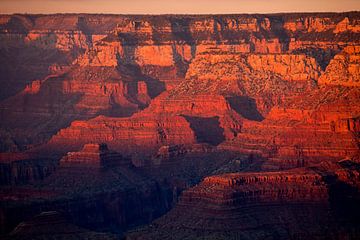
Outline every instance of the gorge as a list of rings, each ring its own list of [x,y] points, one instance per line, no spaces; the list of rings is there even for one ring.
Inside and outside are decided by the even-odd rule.
[[[0,236],[6,239],[85,239],[347,239],[359,239],[360,232],[360,12],[314,13],[195,15],[19,14],[0,15]]]

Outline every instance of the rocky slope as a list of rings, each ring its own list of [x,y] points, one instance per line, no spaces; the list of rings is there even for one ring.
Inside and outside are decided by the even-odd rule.
[[[346,210],[342,216],[342,205],[357,206],[351,199],[357,199],[360,125],[359,47],[360,43],[360,16],[358,12],[344,13],[325,13],[250,15],[174,15],[152,16],[62,14],[52,15],[4,15],[0,16],[0,108],[0,172],[1,186],[0,224],[2,233],[8,233],[19,223],[44,211],[60,211],[77,225],[96,231],[122,232],[137,225],[148,223],[174,206],[180,193],[205,178],[203,182],[181,195],[179,203],[170,213],[148,228],[129,237],[170,238],[177,228],[181,239],[192,239],[199,233],[215,238],[284,239],[288,238],[359,237],[357,216]],[[230,175],[208,176],[237,171]],[[312,217],[304,220],[304,213]],[[327,229],[334,230],[323,236]]]
[[[320,83],[341,81],[345,80],[325,80],[334,75],[328,71],[335,71],[342,76],[345,70],[354,77],[347,78],[352,87],[356,83],[356,50],[350,50],[352,57],[342,58],[346,65],[344,69],[333,69],[343,54],[337,55],[347,46],[357,44],[359,39],[358,14],[356,12],[340,14],[234,15],[214,16],[145,16],[87,15],[1,15],[1,57],[5,64],[1,66],[2,86],[1,99],[9,98],[1,103],[1,125],[2,151],[23,150],[46,141],[59,130],[67,126],[74,120],[91,118],[99,114],[111,116],[127,116],[147,106],[150,100],[166,89],[171,89],[184,80],[185,75],[189,77],[200,73],[205,78],[214,79],[202,72],[201,66],[188,71],[189,65],[208,57],[205,53],[212,49],[225,52],[250,54],[247,58],[251,70],[278,76],[285,80],[316,81],[330,62],[334,62],[320,79]],[[221,64],[214,66],[222,72]]]
[[[123,165],[121,161],[116,161],[118,156],[113,156],[109,159],[119,164],[111,167],[102,168],[91,166],[85,161],[70,164],[67,157],[53,173],[42,181],[34,181],[30,184],[10,187],[4,185],[0,191],[1,204],[0,213],[1,234],[8,233],[21,222],[39,214],[44,211],[57,211],[62,213],[75,224],[92,230],[113,232],[118,234],[133,225],[144,224],[161,215],[171,207],[172,197],[172,191],[162,187],[155,181],[142,175],[141,172],[128,165]],[[81,156],[88,154],[85,148]]]
[[[315,171],[310,169],[295,169],[291,171],[271,172],[234,173],[207,177],[198,185],[184,192],[181,196],[178,205],[164,216],[157,220],[147,227],[129,233],[126,239],[191,239],[195,237],[209,239],[296,239],[325,239],[330,238],[339,239],[343,238],[356,239],[359,233],[358,220],[354,220],[359,216],[359,207],[356,202],[359,196],[357,187],[354,195],[347,200],[337,194],[347,192],[346,187],[338,185],[347,185],[351,189],[349,182],[342,182],[341,176],[357,172],[343,167],[341,171],[337,165],[338,172],[322,172],[319,167]],[[352,207],[343,206],[346,201]],[[340,217],[340,212],[345,213]]]

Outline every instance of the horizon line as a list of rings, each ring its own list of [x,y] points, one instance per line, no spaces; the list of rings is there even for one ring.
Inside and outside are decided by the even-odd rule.
[[[300,14],[304,13],[311,14],[315,14],[319,13],[324,14],[332,14],[355,13],[360,13],[360,10],[353,10],[349,11],[302,11],[270,12],[244,12],[222,13],[129,13],[95,12],[51,12],[47,13],[35,12],[24,12],[2,13],[0,11],[0,15],[72,15],[70,14],[79,15],[130,15],[137,16],[135,15],[141,16],[139,15],[153,16],[176,15],[192,15],[196,16],[207,15],[253,15],[251,14],[258,15],[266,15],[289,14]]]

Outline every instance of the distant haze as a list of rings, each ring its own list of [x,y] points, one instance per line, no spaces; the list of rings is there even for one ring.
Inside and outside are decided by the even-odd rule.
[[[356,11],[360,11],[360,0],[299,0],[295,1],[289,0],[0,0],[0,13],[100,13],[135,14],[199,14],[254,13],[300,12],[333,12]]]

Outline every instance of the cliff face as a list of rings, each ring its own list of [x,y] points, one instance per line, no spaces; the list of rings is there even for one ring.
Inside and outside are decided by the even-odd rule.
[[[1,102],[1,123],[3,127],[4,150],[31,148],[33,144],[43,143],[59,130],[69,125],[72,121],[91,118],[101,114],[109,116],[127,116],[148,106],[151,100],[164,91],[177,88],[176,93],[180,90],[177,85],[188,85],[196,79],[226,81],[220,84],[215,81],[207,83],[210,88],[223,88],[220,93],[250,95],[243,91],[245,87],[249,91],[263,91],[270,84],[280,92],[290,95],[306,85],[323,84],[351,86],[357,86],[357,64],[356,59],[358,39],[358,13],[345,13],[343,14],[267,15],[191,16],[145,16],[78,15],[30,16],[23,15],[1,16],[1,55],[5,63],[1,70],[4,86],[1,97],[5,98],[15,95]],[[267,113],[277,100],[272,97],[255,101]],[[195,87],[191,92],[197,93],[209,88]],[[222,123],[226,137],[232,132]],[[280,80],[296,82],[291,84],[278,84]],[[237,87],[240,83],[247,86]],[[193,100],[199,97],[189,96]],[[43,115],[40,121],[38,115]]]
[[[79,168],[85,167],[104,168],[116,166],[131,166],[131,160],[122,156],[122,155],[113,151],[110,151],[105,143],[100,144],[85,144],[81,151],[77,152],[68,152],[66,156],[63,157],[60,161],[60,166],[63,167],[81,167]]]
[[[339,184],[345,184],[340,176],[345,172],[349,173],[354,171],[347,169],[339,170],[339,166],[337,172],[322,172],[319,168],[315,171],[308,169],[295,169],[291,171],[251,173],[234,173],[207,177],[199,184],[183,193],[176,207],[149,226],[129,233],[127,239],[182,239],[197,236],[205,238],[236,239],[240,237],[255,239],[303,238],[324,239],[328,237],[343,237],[356,238],[359,230],[356,224],[351,227],[348,223],[352,217],[347,214],[347,220],[339,216],[339,211],[348,212],[350,208],[345,207],[337,194],[339,189]],[[354,232],[345,230],[348,227],[352,228]],[[355,217],[357,213],[353,212]],[[329,181],[332,177],[333,181]]]
[[[2,186],[22,184],[28,183],[32,183],[37,181],[42,180],[54,172],[57,166],[57,162],[51,159],[29,159],[25,158],[25,160],[23,159],[18,160],[14,160],[10,162],[0,162],[0,174],[1,172],[0,185]]]
[[[234,238],[307,238],[321,235],[326,227],[334,227],[334,234],[347,233],[335,217],[329,216],[334,198],[343,190],[356,197],[358,170],[360,117],[359,52],[360,41],[359,12],[344,13],[196,16],[177,15],[149,16],[62,14],[52,15],[18,15],[0,16],[0,169],[1,185],[12,185],[12,189],[2,188],[2,203],[12,199],[17,201],[0,209],[1,230],[7,232],[23,220],[46,210],[64,211],[79,225],[95,229],[118,227],[122,229],[148,222],[169,210],[180,192],[213,172],[252,171],[256,172],[208,177],[201,183],[181,196],[179,205],[169,214],[170,230],[183,223],[189,223],[179,237],[191,237],[199,231],[242,230]],[[314,167],[325,163],[334,167],[329,170],[314,171]],[[303,212],[314,218],[303,222]],[[350,161],[335,165],[330,165],[340,160]],[[351,229],[357,237],[359,228]],[[281,219],[271,218],[280,212]],[[299,167],[307,169],[281,171]],[[327,182],[335,176],[339,181]],[[101,149],[106,143],[110,150]],[[133,164],[144,172],[137,172]],[[181,212],[189,212],[188,219]],[[229,213],[236,211],[234,218]]]
[[[358,87],[360,82],[359,77],[359,57],[360,50],[359,46],[351,46],[345,48],[342,52],[336,55],[330,62],[324,73],[318,81],[322,84],[339,85],[348,86],[354,86]]]
[[[135,115],[131,118],[112,118],[100,116],[89,121],[84,122],[80,121],[73,122],[69,128],[62,130],[51,139],[45,149],[49,148],[54,151],[62,151],[70,149],[76,149],[85,143],[90,142],[96,143],[101,142],[107,143],[115,149],[128,154],[134,153],[150,155],[158,148],[163,145],[184,144],[190,144],[195,143],[194,134],[188,123],[184,117],[178,116],[169,117],[165,116],[156,117],[139,114]]]
[[[117,162],[113,155],[106,160],[114,160],[113,164],[104,168],[94,167],[94,157],[91,168],[88,161],[84,161],[85,156],[93,145],[86,145],[82,151],[78,153],[83,158],[70,159],[66,157],[51,175],[41,181],[32,181],[33,186],[29,185],[16,186],[12,189],[5,186],[0,189],[1,206],[0,211],[0,229],[2,234],[8,233],[22,221],[29,219],[45,211],[57,211],[63,214],[76,225],[94,230],[107,231],[115,231],[119,233],[133,225],[144,224],[161,215],[168,210],[172,202],[172,192],[162,187],[156,182],[146,177],[138,170],[128,164],[122,164],[122,160]],[[49,232],[56,230],[56,226],[48,228]],[[45,229],[43,227],[39,227],[41,232]]]

